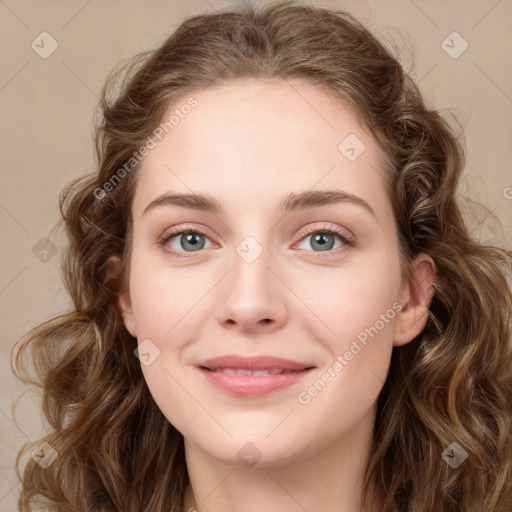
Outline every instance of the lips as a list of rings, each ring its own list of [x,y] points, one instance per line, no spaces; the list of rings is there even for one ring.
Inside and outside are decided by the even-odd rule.
[[[314,368],[314,365],[271,356],[244,357],[237,355],[227,355],[200,362],[197,367],[210,383],[221,390],[235,396],[254,397],[268,394],[297,383]]]

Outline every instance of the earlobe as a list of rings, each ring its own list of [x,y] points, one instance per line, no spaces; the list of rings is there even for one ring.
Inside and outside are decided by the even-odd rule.
[[[127,331],[134,337],[136,337],[136,329],[130,295],[129,289],[126,289],[126,287],[122,286],[118,296],[117,304]],[[118,256],[110,257],[107,263],[107,279],[119,279],[121,274],[121,262]]]
[[[416,337],[423,329],[427,323],[430,304],[434,294],[434,288],[437,272],[435,264],[431,257],[422,253],[417,256],[413,262],[411,276],[408,282],[404,283],[401,295],[401,300],[402,308],[398,316],[395,325],[394,338],[393,345],[398,346],[406,344]]]

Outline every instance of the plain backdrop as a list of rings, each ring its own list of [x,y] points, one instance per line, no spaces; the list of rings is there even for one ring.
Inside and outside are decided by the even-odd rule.
[[[1,335],[0,400],[0,511],[15,511],[19,487],[14,470],[14,456],[23,443],[39,438],[46,428],[36,393],[28,393],[19,403],[14,421],[10,403],[26,388],[13,377],[9,364],[10,351],[17,340],[31,328],[51,317],[68,310],[70,304],[60,278],[60,261],[65,245],[64,237],[52,235],[49,242],[50,230],[59,219],[58,196],[63,186],[76,176],[94,171],[92,132],[93,116],[106,75],[119,61],[145,49],[154,48],[189,15],[211,12],[236,3],[231,1],[197,0],[162,1],[106,0],[72,1],[0,0],[0,104],[2,120],[0,138],[1,161],[0,196],[1,255],[0,286]],[[475,235],[484,242],[512,248],[512,76],[510,62],[512,51],[512,2],[508,0],[427,1],[423,0],[351,1],[332,0],[312,2],[317,5],[348,10],[361,20],[386,44],[393,40],[404,49],[402,61],[415,78],[429,106],[453,114],[464,128],[467,153],[467,162],[460,195],[468,198],[463,204],[484,203],[493,214],[474,208],[467,219]]]

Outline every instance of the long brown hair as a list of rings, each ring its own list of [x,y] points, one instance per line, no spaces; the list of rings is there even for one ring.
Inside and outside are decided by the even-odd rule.
[[[47,469],[29,458],[23,473],[19,505],[22,512],[40,503],[60,511],[180,512],[188,479],[181,434],[166,419],[151,396],[134,353],[135,342],[125,328],[117,306],[118,292],[127,281],[131,243],[131,205],[139,163],[126,164],[152,138],[168,106],[200,89],[243,77],[270,79],[303,79],[326,89],[354,108],[358,118],[373,134],[387,156],[385,175],[399,231],[400,249],[406,266],[418,252],[428,253],[437,265],[437,283],[426,327],[409,345],[394,348],[389,375],[379,398],[373,450],[367,467],[364,498],[369,504],[374,496],[368,490],[376,488],[386,495],[383,511],[512,511],[512,386],[511,323],[512,297],[507,277],[511,272],[511,256],[501,248],[482,245],[471,236],[461,214],[456,191],[465,156],[459,137],[438,111],[427,109],[418,89],[391,52],[348,13],[286,1],[259,7],[248,5],[214,14],[193,16],[182,23],[159,48],[140,54],[110,74],[101,94],[102,115],[94,136],[98,172],[73,180],[58,199],[69,243],[62,265],[64,281],[75,310],[48,320],[25,335],[13,350],[11,363],[18,378],[42,388],[42,408],[53,430],[17,456],[45,441],[59,454]],[[455,469],[443,460],[443,452],[455,441],[468,453],[468,459]],[[121,274],[109,274],[107,262],[111,256],[119,256],[123,265]],[[31,375],[26,362],[34,365],[37,374]]]

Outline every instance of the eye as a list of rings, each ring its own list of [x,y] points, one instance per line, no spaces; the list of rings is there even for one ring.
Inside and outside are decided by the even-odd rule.
[[[337,228],[331,227],[325,227],[321,228],[316,228],[307,232],[306,234],[302,236],[301,241],[302,242],[310,240],[309,244],[312,249],[307,249],[315,252],[331,252],[335,249],[343,248],[345,246],[352,247],[354,244],[351,238],[344,232]],[[336,238],[340,241],[339,245],[335,247]]]
[[[186,257],[182,251],[187,252],[195,252],[199,251],[205,247],[205,238],[208,239],[207,235],[195,229],[178,229],[165,233],[159,241],[159,244],[163,247],[164,251],[179,258],[182,257]],[[172,240],[170,245],[167,243]],[[173,241],[175,245],[171,245]]]

